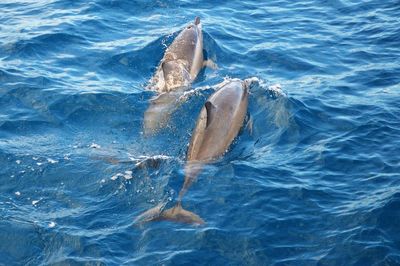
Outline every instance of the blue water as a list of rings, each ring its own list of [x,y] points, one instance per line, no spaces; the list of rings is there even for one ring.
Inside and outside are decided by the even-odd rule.
[[[178,264],[225,265],[400,265],[400,1],[354,1],[342,0],[298,1],[196,1],[119,1],[1,0],[0,8],[0,265],[173,265]],[[212,86],[227,78],[256,78],[260,80],[252,89],[248,111],[253,123],[252,132],[244,128],[224,157],[205,168],[184,199],[185,208],[200,215],[207,223],[202,227],[166,222],[151,223],[142,227],[134,226],[133,221],[137,215],[163,201],[169,201],[168,207],[173,206],[183,182],[186,149],[200,109],[213,90]],[[218,69],[204,69],[172,118],[168,127],[150,138],[142,135],[143,115],[154,93],[145,89],[165,49],[182,27],[193,20],[196,15],[202,18],[206,56],[217,63]]]

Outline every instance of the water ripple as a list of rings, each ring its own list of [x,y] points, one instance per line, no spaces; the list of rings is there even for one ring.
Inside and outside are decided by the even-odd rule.
[[[400,207],[399,157],[400,111],[399,99],[400,69],[399,65],[400,11],[398,2],[369,0],[361,2],[337,0],[297,1],[180,1],[50,1],[1,1],[0,36],[0,215],[0,264],[12,265],[63,264],[113,265],[128,264],[146,265],[150,264],[309,265],[400,265],[399,211]],[[183,201],[183,207],[200,215],[206,222],[204,228],[166,222],[134,227],[133,220],[143,211],[160,203],[172,208],[182,185],[187,145],[199,111],[213,91],[213,86],[227,78],[255,78],[259,81],[250,91],[248,122],[223,158],[205,167]],[[145,89],[166,49],[183,26],[195,18],[200,15],[203,26],[205,56],[217,63],[218,69],[204,69],[188,91],[179,99],[180,103],[168,126],[153,137],[143,136],[143,115],[154,93]]]

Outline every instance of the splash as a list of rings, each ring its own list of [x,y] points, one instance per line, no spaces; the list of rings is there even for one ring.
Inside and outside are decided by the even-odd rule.
[[[206,85],[208,86],[203,86],[199,87],[186,91],[185,90],[179,98],[178,97],[178,102],[186,102],[191,96],[196,95],[201,95],[199,94],[203,91],[211,90],[209,89],[215,89],[211,86]]]

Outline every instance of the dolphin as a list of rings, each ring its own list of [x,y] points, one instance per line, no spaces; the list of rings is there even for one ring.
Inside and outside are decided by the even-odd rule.
[[[249,90],[252,80],[245,80],[233,79],[221,84],[220,89],[210,96],[202,108],[192,135],[186,158],[185,173],[185,177],[183,185],[179,193],[176,205],[173,208],[163,211],[160,204],[144,213],[138,217],[135,222],[144,222],[160,220],[167,220],[200,225],[205,223],[197,214],[184,210],[181,203],[183,197],[200,172],[204,164],[212,162],[224,154],[238,134],[244,122],[247,112]],[[151,215],[145,215],[150,213]]]
[[[203,52],[203,41],[202,26],[199,17],[196,17],[193,23],[191,23],[183,29],[166,50],[164,55],[155,73],[150,82],[148,88],[156,91],[160,94],[150,100],[150,104],[144,115],[144,121],[143,126],[145,135],[153,133],[166,125],[170,116],[179,104],[178,98],[193,82],[203,67],[207,65],[216,69],[216,65],[210,60],[205,60]]]
[[[194,81],[204,64],[202,26],[199,17],[196,17],[193,23],[191,23],[183,29],[166,50],[153,78],[152,78],[150,87],[159,92],[168,92],[181,87],[187,87]]]

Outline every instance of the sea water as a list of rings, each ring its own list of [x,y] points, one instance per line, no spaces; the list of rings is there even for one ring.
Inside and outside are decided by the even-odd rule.
[[[371,0],[267,1],[162,1],[94,0],[90,1],[32,0],[1,0],[0,9],[0,265],[7,265],[364,265],[400,265],[400,2]],[[184,207],[202,217],[206,223],[199,227],[168,222],[157,222],[135,227],[133,220],[143,212],[163,202],[170,208],[174,205],[183,182],[186,151],[199,112],[207,98],[214,92],[213,86],[228,78],[257,78],[249,99],[248,121],[252,121],[252,129],[244,127],[224,156],[205,167],[182,201]],[[179,103],[167,127],[152,136],[143,136],[143,114],[155,93],[145,89],[166,48],[183,27],[194,20],[199,15],[203,27],[205,56],[217,63],[218,69],[204,69]]]

